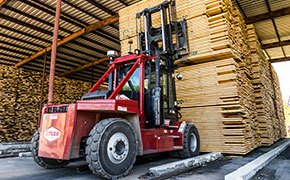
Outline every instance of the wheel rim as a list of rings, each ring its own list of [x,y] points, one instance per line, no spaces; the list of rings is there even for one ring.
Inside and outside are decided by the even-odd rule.
[[[197,138],[195,134],[193,133],[191,133],[190,136],[190,148],[192,152],[195,152],[197,148]]]
[[[109,140],[107,147],[107,153],[109,158],[113,163],[118,164],[124,161],[126,158],[128,154],[129,150],[129,142],[125,134],[118,132],[119,133],[115,133]]]

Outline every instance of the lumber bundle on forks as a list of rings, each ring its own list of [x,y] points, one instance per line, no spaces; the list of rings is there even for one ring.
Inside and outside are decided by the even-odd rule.
[[[141,19],[136,20],[136,13],[143,11],[147,7],[153,7],[161,4],[165,0],[145,0],[147,1],[142,1],[119,11],[119,28],[121,44],[121,49],[122,55],[126,55],[129,51],[133,51],[138,48],[138,40],[137,36],[139,31],[143,31],[143,20]],[[207,20],[206,13],[205,0],[178,0],[175,1],[176,5],[176,17],[178,21],[186,19],[188,24],[193,24],[191,23],[197,22],[195,27],[195,31],[200,33],[200,35],[189,34],[189,40],[190,40],[189,44],[193,45],[194,43],[199,42],[193,38],[195,37],[199,37],[204,39],[204,42],[209,40],[205,37],[203,33],[207,28]],[[159,13],[152,15],[152,27],[160,27],[161,23]],[[191,31],[193,29],[188,25],[188,31]],[[201,49],[204,47],[200,47]]]

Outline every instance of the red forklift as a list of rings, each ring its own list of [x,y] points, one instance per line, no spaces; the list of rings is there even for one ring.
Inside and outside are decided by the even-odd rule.
[[[139,28],[138,37],[139,49],[125,56],[117,57],[117,51],[108,51],[109,61],[109,69],[89,91],[80,100],[73,104],[48,104],[43,109],[39,130],[35,133],[32,139],[32,155],[37,164],[48,169],[65,167],[72,159],[85,158],[91,171],[104,178],[114,179],[126,176],[132,168],[137,156],[166,152],[177,151],[183,159],[198,155],[200,144],[198,130],[194,125],[181,120],[176,96],[174,70],[175,70],[174,61],[188,52],[187,43],[186,20],[176,21],[174,12],[175,5],[174,1],[166,1],[159,5],[136,14],[137,24],[142,24],[143,28]],[[161,27],[152,27],[152,16],[156,13],[160,13]],[[107,85],[107,90],[100,90],[102,84]],[[183,78],[179,74],[176,78]]]

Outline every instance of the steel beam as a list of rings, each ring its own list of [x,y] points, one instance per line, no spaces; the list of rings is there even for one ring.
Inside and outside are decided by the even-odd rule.
[[[52,104],[54,99],[54,92],[53,94],[54,88],[54,84],[55,68],[56,58],[58,42],[58,35],[59,25],[61,6],[61,0],[57,0],[57,4],[56,9],[54,27],[53,36],[53,40],[51,48],[51,59],[50,66],[49,83],[48,100],[48,104]],[[46,53],[47,51],[43,52]]]
[[[116,0],[126,6],[128,6],[130,5],[126,2],[122,0]]]
[[[52,23],[47,22],[37,17],[32,16],[26,13],[21,13],[21,11],[15,9],[5,5],[3,7],[11,11],[15,11],[16,13],[21,14],[27,17],[42,23],[48,25],[52,27],[54,27],[54,24]],[[51,32],[49,31],[44,31],[40,28],[39,27],[28,24],[17,19],[15,19],[11,18],[12,22],[13,22],[26,27],[29,28],[33,29],[37,31],[45,34],[51,36]],[[104,55],[105,53],[106,55],[106,51],[100,50],[91,46],[89,46],[84,43],[79,42],[74,40],[74,41],[70,42],[78,46],[87,48],[88,49],[94,52],[97,52]],[[81,37],[81,38],[94,44],[96,44],[100,46],[104,46],[110,49],[110,47],[102,43],[96,42],[86,37]],[[73,32],[60,27],[59,28],[59,29],[70,34],[74,33]],[[9,17],[5,16],[3,17],[8,20],[9,20]],[[63,36],[59,35],[59,38],[64,38]],[[90,53],[89,56],[91,56]],[[101,56],[97,57],[98,58]],[[77,51],[76,49],[75,51]],[[49,42],[50,44],[50,41]]]
[[[82,12],[83,13],[88,15],[98,20],[103,20],[97,16],[93,13],[91,13],[74,4],[69,0],[63,0],[63,2],[76,9]],[[113,24],[109,26],[111,27],[117,30],[117,32],[119,28]]]
[[[6,0],[0,0],[0,8],[4,3],[5,5]]]
[[[51,27],[54,27],[54,24],[44,20],[38,17],[34,16],[10,6],[6,5],[4,5],[1,7],[10,11],[15,12],[22,15],[34,20]],[[106,54],[106,52],[93,47],[88,45],[87,44],[76,41],[72,42],[72,43],[77,45],[81,47],[84,47],[93,51],[100,52],[98,53]],[[83,39],[97,45],[106,47],[109,49],[111,48],[105,44],[95,41],[93,41],[90,39],[86,37],[81,37],[81,39]],[[65,29],[66,28],[60,27],[59,26],[59,30],[69,34],[75,33],[73,31]],[[21,22],[17,21],[14,21],[14,22],[19,24]],[[60,38],[64,38],[63,37],[59,35]],[[47,35],[50,35],[51,32],[47,32],[50,33]],[[24,25],[26,24],[22,24],[20,25]],[[100,20],[99,18],[98,20]],[[40,32],[42,32],[41,30]],[[46,31],[45,33],[47,33]],[[39,29],[38,30],[39,32]]]
[[[286,7],[288,8],[284,8],[279,10],[273,11],[270,13],[266,13],[259,15],[247,18],[246,20],[246,24],[252,24],[260,21],[264,21],[270,19],[279,17],[283,16],[290,15],[290,7]]]
[[[21,1],[35,8],[45,12],[51,15],[54,15],[54,9],[46,4],[40,1],[29,1],[25,0],[27,1]],[[81,28],[85,28],[83,27],[90,25],[85,22],[78,19],[79,20],[77,20],[73,17],[63,12],[62,11],[61,18],[62,19],[65,21]],[[98,29],[99,32],[92,32],[92,33],[102,37],[118,44],[119,44],[118,37],[114,36],[113,35],[106,32],[101,29]]]
[[[103,6],[99,3],[94,0],[87,0],[87,1],[98,8],[107,13],[113,16],[117,13],[113,12],[109,9]]]
[[[268,60],[272,63],[283,62],[290,61],[290,57],[283,57],[281,58],[270,59]]]
[[[272,43],[266,44],[262,44],[262,49],[266,49],[278,47],[290,45],[290,40],[285,40],[287,41],[283,41]]]
[[[94,66],[108,60],[108,57],[105,57],[97,60],[83,65],[68,71],[60,75],[61,76],[67,76],[73,73],[80,71],[84,69],[86,69],[90,67]]]
[[[110,24],[118,21],[119,17],[117,15],[105,19],[101,21],[99,21],[88,26],[68,36],[57,42],[57,46],[60,46],[71,41],[76,38],[80,36],[95,30],[103,27]],[[19,67],[26,63],[27,63],[36,58],[42,55],[46,52],[51,50],[52,48],[51,44],[50,46],[47,47],[43,49],[29,57],[24,59],[15,65],[17,67]]]
[[[271,17],[271,20],[274,27],[275,32],[279,42],[281,42],[280,34],[279,34],[277,26],[275,21],[273,17]],[[265,0],[266,5],[270,15],[270,13],[272,13],[271,7],[269,1],[270,0]],[[286,55],[285,51],[283,47],[281,47],[284,57],[286,57]]]

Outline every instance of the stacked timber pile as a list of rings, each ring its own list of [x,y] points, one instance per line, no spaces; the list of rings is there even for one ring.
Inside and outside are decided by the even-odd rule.
[[[0,142],[4,142],[8,139],[13,139],[14,137],[13,133],[13,129],[15,125],[15,118],[14,120],[15,113],[14,109],[16,105],[16,99],[15,95],[17,90],[17,86],[15,83],[17,75],[16,71],[11,67],[6,67],[0,66]]]
[[[253,149],[258,146],[257,123],[255,117],[255,111],[252,100],[253,92],[251,89],[251,82],[238,63],[234,58],[215,61],[197,64],[193,66],[187,66],[178,69],[176,73],[182,74],[183,78],[176,81],[177,99],[183,100],[181,112],[183,119],[195,123],[200,133],[201,141],[201,151],[206,152],[217,151],[225,153],[238,154],[245,154],[249,152]]]
[[[186,17],[189,49],[188,55],[175,62],[180,68],[175,72],[183,75],[182,80],[176,80],[177,100],[183,100],[181,107],[181,112],[183,119],[195,124],[198,128],[201,139],[201,152],[211,152],[216,151],[233,154],[245,154],[257,147],[263,145],[269,145],[283,136],[282,110],[279,115],[275,115],[274,104],[275,99],[273,85],[271,85],[270,65],[263,56],[261,49],[257,48],[256,33],[247,26],[241,14],[232,4],[231,0],[176,0],[176,13],[179,21]],[[153,7],[163,2],[163,0],[145,0],[124,9],[119,12],[120,17],[119,21],[122,56],[137,48],[137,32],[142,30],[142,22],[135,21],[134,17],[146,7]],[[153,15],[153,26],[156,27],[160,26],[160,18]],[[279,99],[276,104],[282,105]],[[279,90],[276,82],[275,88]],[[275,130],[281,133],[274,133]],[[282,97],[277,92],[277,96]]]
[[[282,96],[280,88],[279,80],[278,76],[273,67],[272,65],[271,68],[271,75],[274,89],[275,103],[275,107],[277,115],[276,124],[277,130],[276,128],[275,134],[275,138],[278,139],[286,137],[287,135],[285,120],[284,108],[283,103]]]
[[[16,69],[9,66],[0,65],[0,142],[29,141],[34,132],[36,131],[37,127],[41,96],[41,73],[35,72],[27,72],[21,69]],[[84,82],[60,77],[56,77],[55,82],[55,90],[54,94],[56,103],[71,103],[78,99],[89,90],[89,83]],[[45,82],[46,85],[44,91],[45,91],[43,99],[46,103],[48,88],[48,77]]]
[[[258,131],[261,137],[261,144],[267,146],[272,145],[276,141],[281,138],[285,137],[285,120],[282,105],[283,107],[282,96],[280,90],[278,79],[276,73],[262,51],[258,38],[253,25],[248,25],[248,36],[249,44],[251,52],[251,68],[253,75],[252,83],[254,88],[255,96],[255,103],[257,111],[258,127]]]
[[[253,25],[248,25],[248,36],[249,44],[251,52],[251,68],[253,75],[252,83],[254,88],[255,96],[255,102],[257,114],[258,126],[258,131],[261,137],[261,145],[271,145],[275,141],[274,134],[274,122],[277,117],[275,116],[274,99],[274,93],[272,84],[271,79],[270,62],[266,60],[266,58],[263,52]]]
[[[88,83],[85,83],[81,81],[74,80],[70,80],[66,78],[60,77],[56,77],[55,80],[55,98],[54,96],[55,102],[63,104],[68,103],[72,103],[76,101],[77,100],[81,99],[82,96],[87,93],[91,86],[90,85],[92,84]],[[48,78],[47,80],[46,78],[47,82],[46,84],[48,84]],[[48,94],[48,91],[47,93],[44,94]]]
[[[188,57],[178,60],[176,64],[183,67],[178,69],[178,73],[183,74],[183,79],[176,82],[177,98],[183,101],[181,113],[184,119],[196,124],[199,130],[201,139],[201,151],[206,152],[216,151],[235,154],[245,154],[259,145],[256,139],[260,139],[257,133],[257,125],[255,109],[253,102],[254,91],[251,82],[251,73],[249,67],[250,59],[250,53],[247,42],[247,28],[243,19],[238,10],[234,8],[229,0],[176,0],[176,6],[177,18],[181,19],[186,16],[189,49],[189,53]],[[133,41],[133,49],[138,48],[135,42],[137,38],[136,33],[138,26],[132,26],[136,24],[134,19],[128,17],[133,17],[136,13],[141,11],[146,7],[151,7],[159,4],[163,1],[143,1],[123,10],[119,12],[120,18],[120,27],[121,49],[123,54],[127,54],[129,47],[128,41]],[[158,26],[159,22],[159,17],[153,17],[153,26]],[[194,64],[194,66],[188,66]]]
[[[15,96],[16,104],[14,111],[15,111],[15,115],[12,117],[15,121],[15,125],[12,130],[14,131],[13,134],[15,141],[28,141],[32,134],[36,131],[37,127],[38,114],[40,98],[41,78],[40,73],[36,72],[31,72],[27,73],[21,69],[18,70],[14,69],[17,73],[16,79],[17,89]],[[9,142],[13,140],[8,140]]]

